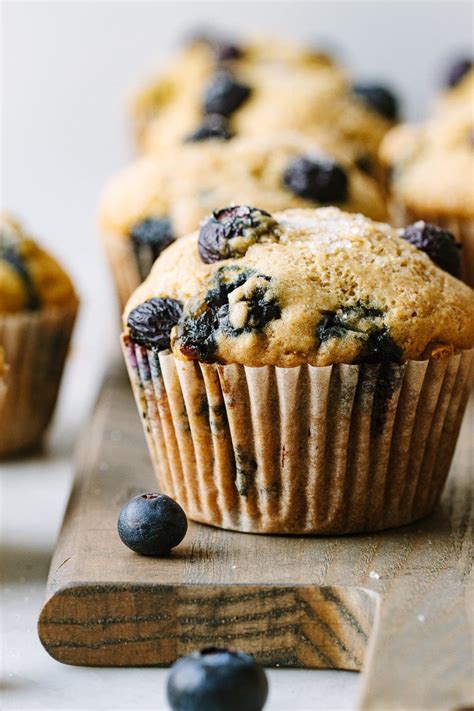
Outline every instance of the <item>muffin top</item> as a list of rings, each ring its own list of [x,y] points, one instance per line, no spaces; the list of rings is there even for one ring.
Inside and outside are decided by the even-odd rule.
[[[75,305],[78,301],[70,279],[54,258],[41,249],[16,221],[6,214],[0,213],[0,313],[14,313],[24,311],[31,311],[53,306],[59,307]]]
[[[474,115],[471,110],[470,116],[463,112],[456,112],[438,116],[422,125],[402,125],[394,128],[386,136],[381,146],[380,155],[382,162],[390,167],[390,180],[392,193],[409,207],[418,212],[432,213],[471,219],[474,217],[474,193],[472,181],[474,174]]]
[[[290,367],[305,363],[322,366],[327,364],[396,361],[445,355],[474,345],[474,291],[435,265],[427,255],[402,237],[402,231],[359,215],[342,212],[336,208],[292,209],[271,216],[258,209],[240,206],[216,212],[202,225],[201,230],[174,243],[160,255],[148,279],[133,294],[124,313],[124,329],[135,342],[160,350],[170,346],[179,359],[251,366],[269,365]]]
[[[158,157],[144,156],[122,172],[109,183],[104,192],[99,217],[102,230],[115,235],[149,242],[156,231],[156,240],[167,246],[171,237],[181,237],[194,229],[217,206],[254,202],[270,212],[290,207],[305,207],[331,203],[351,212],[361,212],[375,219],[385,219],[384,196],[375,178],[359,169],[352,160],[348,152],[332,146],[327,138],[318,143],[300,134],[288,132],[268,137],[238,138],[225,144],[215,141],[182,144],[171,154]]]
[[[353,144],[357,150],[375,153],[383,135],[396,119],[397,107],[393,95],[383,87],[371,85],[351,85],[341,70],[326,56],[308,49],[272,39],[264,39],[238,47],[222,41],[204,38],[187,46],[166,72],[146,86],[136,97],[133,110],[140,137],[140,144],[145,151],[162,151],[170,146],[188,140],[204,140],[212,135],[226,141],[234,135],[260,135],[286,129],[297,130],[309,133],[322,128]],[[221,128],[213,130],[208,125],[217,122]]]
[[[436,101],[432,117],[424,123],[416,125],[406,124],[395,127],[387,133],[382,142],[379,155],[382,163],[389,167],[391,189],[395,196],[415,212],[471,219],[474,215],[474,191],[472,185],[474,173],[474,71],[471,58],[461,58],[448,68],[445,89]]]
[[[472,121],[474,110],[474,71],[472,58],[464,58],[459,60],[451,65],[446,78],[446,88],[437,99],[435,106],[435,113],[439,115],[443,115],[447,116],[455,114],[462,114],[471,118]]]

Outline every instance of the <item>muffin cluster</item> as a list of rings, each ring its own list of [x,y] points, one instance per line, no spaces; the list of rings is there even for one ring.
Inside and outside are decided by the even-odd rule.
[[[161,75],[151,81],[133,98],[132,113],[135,133],[142,157],[107,184],[100,206],[99,223],[121,306],[148,274],[155,259],[170,242],[194,230],[209,213],[232,204],[255,204],[270,212],[291,208],[333,205],[380,220],[386,219],[385,191],[381,183],[378,150],[385,133],[399,120],[398,100],[390,89],[379,84],[353,82],[339,65],[325,53],[287,41],[264,39],[239,44],[216,36],[202,35],[192,38]]]
[[[239,135],[265,136],[269,133],[289,129],[311,134],[315,130],[329,131],[350,142],[354,149],[375,151],[383,135],[398,117],[398,101],[390,90],[379,85],[352,83],[341,68],[326,54],[290,43],[268,39],[240,45],[214,37],[200,37],[192,41],[165,73],[148,84],[135,98],[133,111],[139,143],[144,150],[153,151],[185,141],[201,141],[213,136],[224,141]]]
[[[355,163],[346,147],[339,147],[327,137],[318,142],[295,132],[284,132],[267,138],[237,138],[223,145],[216,141],[200,144],[184,144],[157,160],[156,156],[143,156],[113,179],[105,188],[101,203],[100,220],[103,238],[111,264],[121,302],[125,304],[131,292],[148,274],[154,261],[171,242],[193,231],[216,207],[232,204],[257,204],[263,209],[271,212],[291,207],[310,207],[331,204],[351,212],[365,214],[375,219],[386,218],[385,195],[379,182]]]

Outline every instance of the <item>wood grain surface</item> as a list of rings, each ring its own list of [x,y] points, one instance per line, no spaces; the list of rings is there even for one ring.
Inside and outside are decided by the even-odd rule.
[[[461,709],[474,704],[472,657],[473,641],[473,614],[471,511],[474,404],[471,400],[445,494],[435,515],[416,524],[378,534],[347,537],[286,537],[240,534],[191,523],[185,540],[168,559],[152,559],[135,555],[121,544],[115,529],[120,507],[133,495],[156,488],[141,427],[124,370],[117,366],[106,379],[93,417],[82,438],[75,482],[50,572],[46,600],[39,618],[39,635],[45,649],[56,659],[67,664],[117,666],[168,665],[180,656],[204,645],[231,645],[251,653],[268,666],[363,670],[361,709]]]

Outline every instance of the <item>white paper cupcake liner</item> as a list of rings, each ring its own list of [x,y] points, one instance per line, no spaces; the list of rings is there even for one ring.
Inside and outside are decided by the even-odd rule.
[[[65,361],[76,316],[77,308],[62,309],[58,308],[46,308],[35,312],[25,312],[17,314],[0,314],[0,343],[5,351],[5,358],[8,365],[7,388],[3,398],[0,402],[0,456],[8,456],[33,447],[39,444],[53,414]]]
[[[350,365],[249,368],[237,365],[211,365],[177,360],[168,350],[157,354],[123,337],[123,350],[161,491],[178,500],[191,519],[229,529],[258,533],[303,534],[338,534],[377,530],[406,524],[429,514],[438,502],[448,473],[467,398],[474,351],[466,351],[442,360],[410,361],[402,365]]]

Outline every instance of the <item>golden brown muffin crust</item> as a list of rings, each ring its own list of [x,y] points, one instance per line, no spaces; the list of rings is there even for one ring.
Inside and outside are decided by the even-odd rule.
[[[294,209],[272,215],[278,224],[276,238],[253,243],[242,257],[204,264],[198,254],[196,233],[180,240],[167,249],[157,261],[149,277],[131,297],[124,314],[125,329],[130,311],[152,297],[170,297],[184,302],[184,315],[172,333],[172,346],[176,357],[198,359],[251,366],[274,365],[288,368],[305,362],[317,365],[425,358],[444,347],[450,352],[474,346],[474,291],[433,264],[428,256],[401,238],[398,230],[356,214],[343,213],[334,207],[312,210]],[[213,313],[214,323],[206,347],[190,355],[189,342],[198,317],[213,308],[213,299],[224,283],[233,283],[224,300],[225,312]]]
[[[54,306],[63,307],[75,306],[78,300],[71,281],[68,276],[55,259],[41,249],[16,221],[6,214],[0,213],[0,313],[12,313]]]
[[[329,136],[321,134],[319,142],[294,132],[285,132],[281,134],[254,138],[237,138],[225,143],[215,141],[177,146],[173,154],[164,154],[160,158],[147,156],[135,162],[110,181],[104,190],[99,215],[101,230],[109,234],[127,237],[135,224],[148,217],[166,217],[170,219],[174,236],[180,237],[194,230],[205,216],[215,208],[231,204],[255,204],[271,212],[293,207],[313,207],[317,202],[297,196],[284,184],[283,175],[290,161],[300,156],[334,161],[344,169],[348,178],[348,196],[338,205],[348,212],[360,212],[378,220],[386,219],[384,195],[376,180],[356,167],[348,150],[336,146]]]

